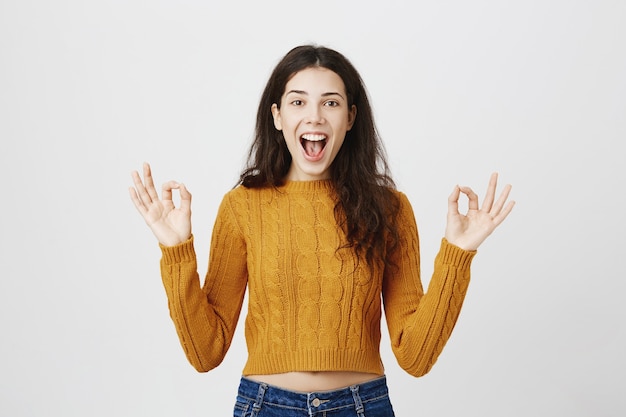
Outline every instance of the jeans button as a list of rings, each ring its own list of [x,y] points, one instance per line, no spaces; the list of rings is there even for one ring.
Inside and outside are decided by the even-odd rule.
[[[314,407],[318,407],[321,403],[321,402],[318,398],[314,398],[311,403]]]

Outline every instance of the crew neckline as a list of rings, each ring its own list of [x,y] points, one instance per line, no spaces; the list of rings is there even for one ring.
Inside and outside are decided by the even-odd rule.
[[[288,191],[309,191],[330,190],[334,187],[331,179],[327,179],[325,180],[305,180],[301,181],[295,180],[288,180],[282,185],[277,188]]]

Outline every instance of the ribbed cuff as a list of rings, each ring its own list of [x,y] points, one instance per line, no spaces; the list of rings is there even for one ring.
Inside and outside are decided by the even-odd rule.
[[[159,243],[159,246],[162,252],[162,260],[166,265],[170,265],[188,261],[194,260],[196,256],[193,241],[194,241],[193,234],[188,240],[178,245],[172,246],[165,246]]]
[[[436,263],[447,265],[453,265],[460,269],[469,268],[473,259],[477,252],[478,251],[468,251],[460,248],[450,243],[444,238],[442,238],[440,250],[436,258]]]

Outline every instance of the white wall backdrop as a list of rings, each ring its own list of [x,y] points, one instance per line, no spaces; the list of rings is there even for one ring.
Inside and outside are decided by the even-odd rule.
[[[499,171],[502,181],[514,184],[515,212],[481,248],[473,266],[473,280],[456,330],[434,369],[422,379],[411,378],[398,367],[386,337],[381,345],[397,416],[624,416],[626,359],[624,244],[624,144],[626,129],[626,3],[620,0],[432,1],[168,1],[2,0],[0,4],[0,321],[0,416],[229,416],[246,352],[242,325],[223,365],[207,374],[198,374],[188,365],[169,318],[158,268],[160,254],[155,240],[127,197],[131,171],[150,161],[158,183],[171,179],[183,180],[194,194],[194,229],[203,275],[212,225],[220,199],[237,180],[252,133],[257,101],[273,66],[292,46],[312,42],[337,48],[354,62],[367,84],[398,185],[411,198],[420,228],[425,285],[444,227],[447,196],[456,182],[472,186],[483,196],[490,172]]]

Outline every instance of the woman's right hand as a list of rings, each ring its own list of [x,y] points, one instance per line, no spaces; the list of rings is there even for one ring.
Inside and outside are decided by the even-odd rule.
[[[165,246],[174,246],[184,242],[191,237],[191,195],[184,185],[173,181],[166,182],[162,187],[162,196],[160,200],[154,185],[149,163],[143,163],[143,182],[137,170],[131,173],[135,186],[129,188],[130,197],[137,209],[160,243]],[[181,200],[180,207],[176,208],[172,199],[172,193],[175,189],[179,190]]]

